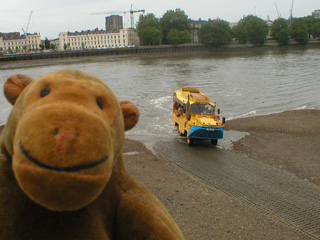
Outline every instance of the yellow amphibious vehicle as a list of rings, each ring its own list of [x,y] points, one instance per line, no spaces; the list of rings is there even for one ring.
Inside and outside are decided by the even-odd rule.
[[[187,141],[189,146],[193,145],[194,140],[201,140],[205,139],[210,140],[213,145],[217,145],[219,139],[223,139],[225,118],[220,119],[219,115],[221,110],[217,109],[217,115],[216,112],[216,104],[210,101],[210,98],[201,93],[199,89],[195,88],[184,88],[184,87],[174,92],[173,99],[173,105],[172,118],[174,126],[177,126],[179,133],[183,135],[187,136]]]

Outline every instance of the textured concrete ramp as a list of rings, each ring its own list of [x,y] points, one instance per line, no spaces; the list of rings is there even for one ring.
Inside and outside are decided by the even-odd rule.
[[[241,198],[259,208],[265,213],[277,218],[281,221],[315,239],[320,239],[320,186],[304,181],[285,171],[274,168],[251,159],[245,158],[229,151],[206,145],[196,145],[192,147],[187,146],[185,142],[178,141],[166,142],[157,142],[153,147],[156,153],[166,158],[207,184],[213,186],[222,191],[230,195]]]

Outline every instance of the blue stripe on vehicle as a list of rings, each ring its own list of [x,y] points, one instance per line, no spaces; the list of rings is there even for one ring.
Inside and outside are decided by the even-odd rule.
[[[208,126],[210,127],[196,126],[192,126],[190,129],[188,136],[188,137],[202,139],[221,139],[223,138],[224,130],[222,127],[216,127]]]

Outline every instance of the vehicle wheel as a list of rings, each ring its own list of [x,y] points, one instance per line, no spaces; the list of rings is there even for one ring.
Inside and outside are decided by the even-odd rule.
[[[216,139],[212,139],[211,142],[212,145],[216,146],[218,142],[218,140]]]
[[[193,139],[189,137],[187,137],[187,142],[189,146],[193,146]]]

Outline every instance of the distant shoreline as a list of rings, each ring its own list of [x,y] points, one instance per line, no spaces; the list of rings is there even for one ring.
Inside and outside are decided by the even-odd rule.
[[[320,40],[313,40],[315,39],[309,41],[309,43],[303,45],[293,42],[288,45],[280,45],[276,42],[272,40],[267,41],[264,45],[254,45],[249,43],[243,44],[234,42],[219,48],[198,44],[169,45],[151,46],[131,47],[125,48],[103,49],[79,50],[56,51],[50,52],[44,52],[30,53],[18,54],[6,55],[0,56],[0,62],[14,61],[27,60],[46,59],[63,58],[76,58],[81,57],[102,56],[127,55],[148,54],[156,54],[179,53],[206,52],[223,52],[221,51],[230,52],[236,51],[259,50],[266,50],[278,48],[285,49],[293,49],[297,47],[303,47],[307,48],[320,47]]]

